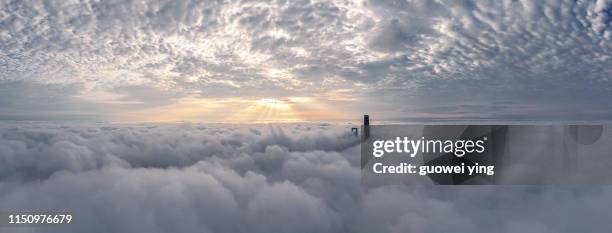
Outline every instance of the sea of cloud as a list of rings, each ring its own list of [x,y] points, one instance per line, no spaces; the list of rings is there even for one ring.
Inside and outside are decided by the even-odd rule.
[[[2,227],[1,232],[492,232],[558,232],[603,231],[612,227],[610,211],[612,188],[604,186],[499,186],[472,187],[392,186],[368,187],[361,185],[358,139],[351,134],[350,125],[311,124],[253,125],[145,124],[36,124],[0,124],[0,211],[7,213],[18,211],[65,211],[74,214],[74,221],[71,225],[48,227]]]

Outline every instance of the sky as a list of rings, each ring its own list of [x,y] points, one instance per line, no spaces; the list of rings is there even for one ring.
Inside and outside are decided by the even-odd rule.
[[[174,0],[152,1],[14,1],[0,0],[0,211],[65,211],[76,216],[73,224],[55,227],[11,227],[16,232],[425,232],[579,232],[589,229],[601,232],[612,228],[610,207],[611,186],[510,186],[458,187],[393,185],[377,187],[362,186],[360,173],[359,140],[350,133],[350,125],[319,123],[358,120],[366,112],[375,120],[404,121],[459,120],[578,120],[597,121],[612,120],[612,2],[604,0],[582,1],[384,1],[297,1],[188,1]],[[242,123],[293,122],[288,124],[197,124],[201,122]],[[609,151],[595,151],[592,156],[607,156]]]
[[[86,120],[122,122],[234,122],[238,123],[355,120],[366,112],[376,119],[415,120],[604,120],[612,119],[612,14],[612,2],[605,0],[581,1],[383,1],[248,1],[2,1],[0,7],[0,120],[24,120],[63,121]]]

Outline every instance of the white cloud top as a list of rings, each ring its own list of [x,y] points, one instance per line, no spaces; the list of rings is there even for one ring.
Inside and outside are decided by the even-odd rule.
[[[455,232],[459,233],[488,232],[516,233],[529,232],[576,232],[582,230],[605,231],[612,228],[610,206],[612,190],[609,186],[461,186],[450,187],[421,185],[407,186],[395,185],[375,187],[362,186],[360,178],[359,146],[347,127],[324,125],[243,126],[219,125],[122,125],[94,124],[84,125],[2,124],[0,128],[0,210],[8,213],[16,211],[68,211],[75,216],[71,225],[48,227],[13,227],[10,232],[252,232]]]

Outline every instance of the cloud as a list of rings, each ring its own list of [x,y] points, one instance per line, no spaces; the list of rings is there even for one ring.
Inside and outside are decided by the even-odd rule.
[[[451,230],[457,232],[574,232],[583,229],[601,230],[610,228],[608,207],[612,190],[606,186],[497,186],[469,187],[385,186],[373,187],[361,185],[359,166],[359,147],[345,126],[307,124],[291,124],[272,127],[257,125],[250,126],[171,124],[118,125],[114,124],[3,124],[0,131],[0,210],[5,211],[69,211],[75,216],[73,224],[59,227],[13,228],[17,232],[132,232],[136,231],[159,232],[320,232],[445,232]],[[317,143],[332,140],[329,144]]]
[[[612,30],[609,1],[458,1],[300,1],[291,3],[280,1],[233,1],[225,3],[200,1],[96,2],[51,1],[47,2],[2,2],[0,45],[1,86],[16,82],[77,86],[76,92],[95,99],[100,97],[90,93],[103,91],[120,94],[127,88],[159,90],[160,96],[185,96],[196,95],[202,98],[232,97],[253,98],[299,96],[314,96],[326,101],[328,95],[339,89],[350,90],[351,97],[361,99],[360,103],[346,102],[341,105],[363,107],[390,100],[390,105],[379,111],[386,116],[428,114],[404,109],[408,106],[426,107],[450,104],[481,105],[463,116],[484,115],[494,118],[511,118],[517,116],[509,111],[494,115],[482,110],[498,101],[510,101],[532,106],[533,112],[515,111],[520,117],[534,114],[549,117],[596,119],[610,118],[599,106],[609,98]],[[585,114],[578,114],[564,109],[565,105],[580,105]],[[118,98],[114,104],[115,109],[131,100]],[[152,98],[152,106],[169,104]]]
[[[100,108],[103,105],[95,105],[75,97],[80,93],[81,86],[76,84],[71,85],[55,84],[43,84],[26,81],[10,81],[0,84],[0,120],[91,120],[102,119],[110,114],[111,110]]]
[[[0,131],[0,147],[2,163],[0,171],[0,178],[12,177],[22,179],[45,178],[58,171],[65,170],[75,172],[94,170],[107,166],[158,168],[191,166],[200,161],[213,161],[232,166],[248,165],[250,167],[242,167],[242,171],[254,169],[280,169],[287,155],[314,162],[327,151],[338,151],[354,146],[358,141],[346,127],[326,125],[304,125],[296,124],[286,128],[275,126],[255,125],[248,127],[201,126],[186,124],[172,125],[159,125],[149,124],[139,125],[75,124],[60,125],[56,124],[24,125],[5,123]],[[336,154],[336,159],[345,159]],[[349,168],[350,164],[339,163]]]

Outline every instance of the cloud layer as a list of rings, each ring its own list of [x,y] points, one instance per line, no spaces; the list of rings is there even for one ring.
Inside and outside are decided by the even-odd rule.
[[[201,98],[281,98],[291,96],[310,96],[335,105],[347,112],[376,111],[385,117],[434,118],[515,118],[608,119],[612,86],[608,74],[612,72],[612,26],[611,3],[605,0],[582,1],[325,1],[131,1],[115,2],[82,1],[5,1],[0,4],[0,70],[0,86],[19,86],[34,87],[52,99],[67,95],[71,108],[52,111],[35,110],[35,104],[21,106],[24,110],[5,104],[0,106],[3,118],[62,114],[74,117],[95,113],[107,117],[129,109],[169,105],[187,96]],[[83,107],[84,103],[102,105],[107,112]],[[2,99],[14,97],[15,93],[0,93]],[[59,91],[67,87],[74,89],[72,94]]]
[[[74,224],[59,227],[11,228],[17,232],[292,232],[536,232],[574,232],[586,229],[601,231],[611,228],[608,208],[612,191],[609,187],[595,186],[578,187],[528,186],[453,187],[399,186],[366,187],[361,185],[359,175],[359,147],[345,126],[323,125],[244,126],[218,125],[120,125],[98,124],[83,125],[3,124],[0,130],[0,210],[5,211],[69,211],[75,215]]]

